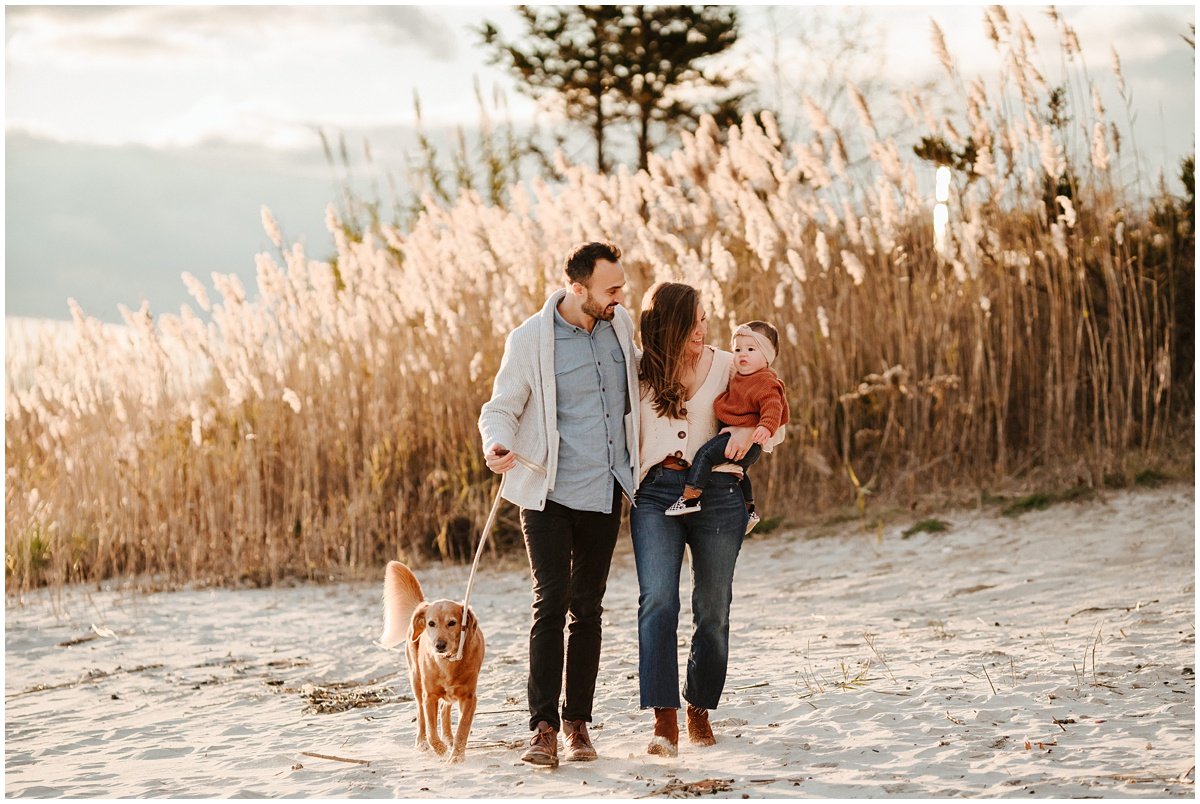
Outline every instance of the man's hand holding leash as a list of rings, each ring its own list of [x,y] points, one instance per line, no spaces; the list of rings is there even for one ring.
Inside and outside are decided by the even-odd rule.
[[[485,456],[485,462],[489,469],[494,472],[500,474],[506,473],[517,465],[517,459],[515,454],[502,445],[496,444],[492,448]]]

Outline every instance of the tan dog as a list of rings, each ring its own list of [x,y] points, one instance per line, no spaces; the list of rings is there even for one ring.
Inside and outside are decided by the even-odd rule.
[[[431,748],[439,755],[450,754],[449,762],[463,762],[468,737],[476,708],[476,688],[485,650],[484,638],[473,610],[468,608],[465,624],[462,615],[462,604],[448,600],[425,601],[419,581],[405,565],[397,561],[390,561],[385,571],[383,599],[384,605],[384,625],[380,643],[388,648],[405,641],[410,681],[418,709],[418,731],[415,745],[420,750]],[[459,717],[457,733],[451,738],[450,703],[458,703]],[[451,660],[457,653],[462,628],[466,628],[466,639],[460,661]],[[437,731],[439,703],[441,707],[442,738]]]

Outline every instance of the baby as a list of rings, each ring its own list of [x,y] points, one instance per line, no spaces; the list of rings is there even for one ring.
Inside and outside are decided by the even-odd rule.
[[[789,411],[784,384],[770,367],[776,356],[779,336],[775,327],[763,321],[752,321],[738,327],[733,338],[734,364],[735,373],[729,380],[728,389],[714,401],[714,411],[722,426],[755,426],[752,445],[744,457],[737,461],[726,460],[724,452],[730,438],[729,434],[718,435],[697,450],[681,497],[664,512],[668,516],[680,516],[701,510],[701,496],[714,466],[724,463],[735,463],[744,469],[740,484],[749,515],[746,531],[747,535],[761,520],[754,507],[752,486],[747,470],[761,455],[762,447],[770,443],[780,427],[789,421]]]

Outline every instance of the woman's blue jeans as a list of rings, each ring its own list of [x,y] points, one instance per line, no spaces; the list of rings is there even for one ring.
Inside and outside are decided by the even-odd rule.
[[[639,487],[631,514],[631,528],[640,591],[638,616],[640,707],[680,708],[677,636],[680,606],[679,585],[685,544],[691,551],[693,627],[683,698],[702,709],[717,709],[727,674],[729,619],[735,565],[744,536],[748,515],[736,475],[715,471],[705,492],[702,510],[684,516],[666,517],[664,511],[681,496],[687,472],[658,467],[651,469]]]

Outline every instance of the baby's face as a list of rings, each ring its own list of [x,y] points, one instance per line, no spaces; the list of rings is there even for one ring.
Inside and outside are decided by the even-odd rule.
[[[747,336],[741,335],[735,336],[734,345],[734,361],[737,372],[741,375],[748,375],[760,370],[768,365],[765,354],[761,351],[755,340]]]

